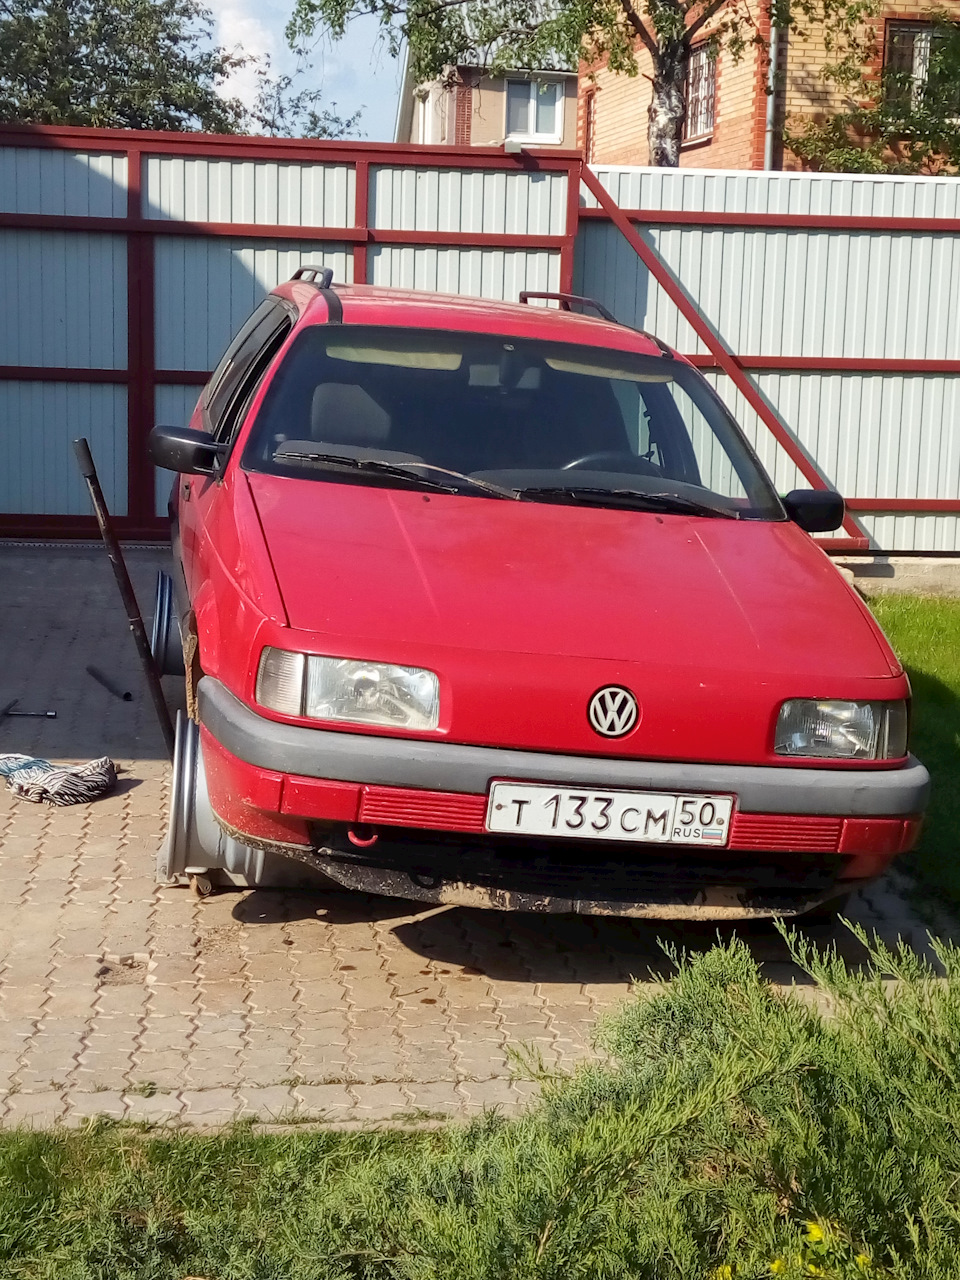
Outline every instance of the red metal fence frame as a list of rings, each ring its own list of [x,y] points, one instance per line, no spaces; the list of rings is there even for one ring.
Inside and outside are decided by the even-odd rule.
[[[409,146],[40,126],[0,128],[0,147],[35,147],[125,154],[129,166],[126,216],[116,218],[0,213],[0,227],[93,232],[126,236],[128,269],[128,348],[126,369],[0,366],[0,380],[61,381],[125,385],[128,390],[128,515],[116,521],[125,538],[162,538],[165,523],[154,516],[153,474],[144,445],[153,422],[156,386],[203,384],[209,371],[156,369],[154,338],[154,238],[168,234],[266,240],[295,239],[351,244],[355,282],[366,283],[368,247],[375,244],[541,249],[560,253],[560,289],[568,293],[573,287],[575,241],[580,220],[604,219],[616,226],[710,353],[688,357],[700,368],[718,368],[725,372],[811,485],[822,489],[830,484],[756,386],[746,370],[939,374],[960,374],[960,361],[742,355],[733,353],[701,313],[662,257],[638,233],[634,224],[720,226],[822,230],[960,233],[960,220],[621,209],[575,151],[524,151],[514,155],[493,147]],[[188,222],[146,218],[142,200],[144,158],[169,155],[353,165],[356,177],[355,219],[350,227]],[[568,181],[565,231],[562,236],[387,230],[369,226],[369,182],[371,165],[565,172]],[[846,537],[823,542],[829,548],[867,550],[870,542],[852,513],[960,514],[960,499],[891,499],[854,497],[847,500]],[[92,518],[0,514],[0,536],[84,537],[94,534]],[[581,181],[597,200],[598,208],[580,208]]]
[[[154,396],[157,385],[203,385],[210,371],[155,368],[154,247],[156,236],[181,235],[273,241],[291,239],[352,245],[354,281],[367,283],[367,247],[374,244],[512,248],[560,252],[560,290],[572,290],[573,258],[579,208],[581,153],[569,151],[527,151],[514,155],[492,147],[409,146],[45,126],[0,128],[0,147],[50,148],[126,155],[128,165],[127,208],[122,218],[0,213],[0,227],[125,235],[127,246],[128,351],[126,369],[0,366],[0,380],[101,383],[127,386],[128,514],[115,520],[119,531],[126,538],[156,539],[165,536],[166,522],[155,516],[153,469],[146,456],[146,438],[154,420]],[[147,218],[143,204],[144,162],[147,157],[174,155],[241,160],[352,165],[357,176],[354,223],[345,227],[198,222]],[[569,187],[563,236],[390,230],[369,226],[371,167],[376,165],[566,173]],[[96,533],[92,517],[45,515],[0,514],[0,536],[89,537]]]

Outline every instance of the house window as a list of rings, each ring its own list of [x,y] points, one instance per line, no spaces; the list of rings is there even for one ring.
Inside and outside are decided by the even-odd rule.
[[[593,163],[595,158],[596,114],[596,90],[591,90],[586,94],[584,106],[584,139],[583,143],[584,161],[589,164]]]
[[[685,85],[686,114],[684,124],[683,140],[688,141],[709,136],[714,129],[716,88],[716,60],[707,44],[702,44],[690,50]]]
[[[507,80],[507,118],[506,137],[513,138],[557,142],[561,141],[562,110],[561,85],[556,81],[524,80]]]
[[[916,108],[921,105],[925,90],[930,86],[938,92],[945,91],[955,102],[960,115],[960,87],[937,83],[944,78],[944,72],[938,68],[936,58],[939,47],[948,39],[948,31],[930,23],[906,22],[887,22],[886,27],[886,43],[884,59],[885,95],[888,102],[906,108]]]

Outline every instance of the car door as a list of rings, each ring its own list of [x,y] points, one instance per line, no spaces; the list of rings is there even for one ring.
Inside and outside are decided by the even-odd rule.
[[[270,296],[252,314],[229,346],[201,396],[191,424],[211,434],[223,450],[220,465],[214,476],[182,476],[178,477],[177,530],[188,598],[193,601],[201,584],[209,575],[209,558],[221,507],[230,499],[223,486],[223,471],[235,440],[257,388],[295,322],[296,313],[285,300]]]

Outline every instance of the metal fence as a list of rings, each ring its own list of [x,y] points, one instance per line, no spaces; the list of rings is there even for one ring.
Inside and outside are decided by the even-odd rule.
[[[202,385],[231,336],[264,293],[307,261],[333,267],[337,280],[514,299],[522,291],[571,287],[580,159],[573,153],[510,157],[498,148],[422,148],[43,127],[0,130],[0,390],[0,534],[72,536],[92,533],[87,503],[68,444],[78,434],[89,437],[119,529],[127,536],[148,537],[162,533],[168,477],[157,476],[146,458],[145,439],[154,421],[185,422]]]
[[[0,533],[50,536],[90,533],[86,498],[72,467],[69,440],[88,435],[125,535],[156,536],[167,480],[157,480],[145,454],[145,437],[154,421],[183,422],[228,338],[266,290],[308,261],[332,266],[336,279],[511,299],[523,289],[571,289],[596,297],[625,321],[656,332],[703,367],[747,429],[781,490],[807,482],[835,484],[849,501],[845,546],[960,551],[960,181],[948,179],[584,168],[574,153],[408,147],[52,128],[0,130],[0,359]]]
[[[621,320],[655,332],[699,364],[744,425],[781,492],[805,482],[797,467],[805,457],[844,495],[859,527],[847,528],[860,547],[951,552],[960,549],[960,180],[943,178],[598,168],[594,181],[602,192],[585,191],[577,244],[576,288],[604,300]],[[770,425],[693,327],[698,317],[711,329],[787,432],[787,447],[778,443]],[[599,202],[606,192],[686,303],[673,301]]]

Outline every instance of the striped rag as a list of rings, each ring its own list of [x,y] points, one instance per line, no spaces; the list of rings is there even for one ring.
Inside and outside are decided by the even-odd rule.
[[[91,801],[111,790],[117,781],[116,767],[111,759],[105,757],[75,766],[55,765],[44,759],[15,754],[0,755],[0,776],[6,777],[8,787],[15,795],[34,802],[63,806]]]

